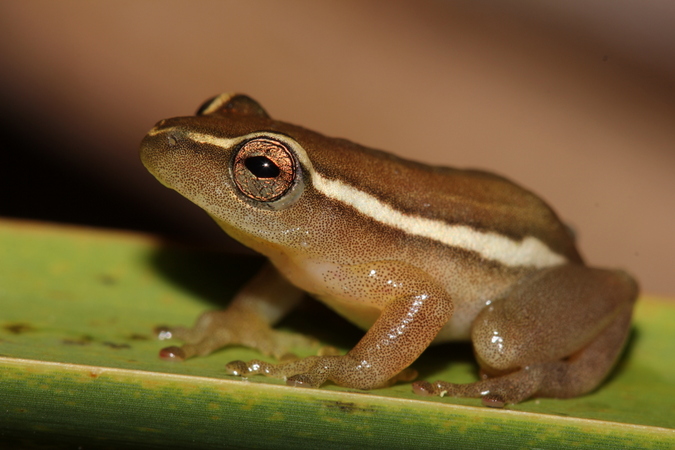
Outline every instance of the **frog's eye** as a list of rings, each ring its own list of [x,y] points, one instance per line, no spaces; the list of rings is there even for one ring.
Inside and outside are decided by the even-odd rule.
[[[243,194],[254,200],[265,202],[270,202],[278,199],[284,195],[292,186],[296,177],[296,167],[291,153],[285,145],[277,141],[265,138],[259,138],[245,142],[236,153],[233,163],[233,177],[237,186]]]

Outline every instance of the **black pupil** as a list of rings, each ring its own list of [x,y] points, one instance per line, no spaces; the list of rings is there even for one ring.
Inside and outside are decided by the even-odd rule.
[[[254,175],[259,178],[275,178],[280,174],[280,170],[278,166],[272,161],[268,158],[264,156],[256,156],[252,157],[246,158],[244,163],[248,170]]]

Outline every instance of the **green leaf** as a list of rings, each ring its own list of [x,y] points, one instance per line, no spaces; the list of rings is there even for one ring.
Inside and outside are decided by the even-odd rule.
[[[224,364],[234,359],[260,358],[256,351],[234,347],[180,364],[158,360],[157,351],[166,344],[155,339],[152,329],[161,324],[191,324],[202,311],[221,307],[261,263],[258,259],[165,245],[160,239],[132,234],[0,220],[0,445],[103,448],[118,448],[123,445],[164,448],[337,447],[441,448],[671,448],[675,447],[675,302],[644,297],[637,304],[634,330],[624,358],[609,380],[593,394],[569,400],[537,399],[499,410],[482,407],[478,399],[417,398],[407,384],[365,392],[331,386],[313,390],[286,387],[282,381],[257,376],[244,380],[224,375]],[[282,324],[282,328],[313,335],[325,343],[347,350],[358,340],[361,332],[315,302],[308,302]],[[414,364],[423,378],[467,382],[477,379],[469,344],[453,344],[431,348]],[[315,349],[296,349],[300,355],[311,355]]]

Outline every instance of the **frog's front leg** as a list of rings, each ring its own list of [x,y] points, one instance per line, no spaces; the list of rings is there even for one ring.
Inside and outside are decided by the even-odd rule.
[[[621,352],[628,334],[633,306],[638,290],[636,282],[624,272],[590,268],[578,265],[565,265],[539,272],[514,287],[505,297],[494,301],[479,314],[472,327],[472,340],[484,380],[469,384],[456,384],[439,381],[432,383],[422,381],[414,383],[413,388],[416,393],[424,395],[445,395],[461,397],[482,397],[485,406],[501,407],[508,403],[517,403],[533,396],[562,398],[578,396],[595,389],[608,374]]]
[[[453,305],[448,293],[419,269],[399,262],[385,261],[343,268],[339,274],[325,274],[329,278],[345,284],[351,292],[358,290],[359,295],[382,305],[381,314],[357,345],[344,356],[313,356],[300,360],[275,365],[258,361],[243,362],[235,361],[228,365],[229,372],[236,375],[262,374],[287,379],[287,384],[295,386],[317,387],[329,380],[341,386],[363,389],[370,389],[385,386],[397,380],[411,380],[412,372],[404,370],[425,350],[452,315]]]
[[[289,348],[312,345],[314,341],[306,337],[273,330],[272,326],[298,304],[303,295],[302,291],[288,282],[271,264],[267,263],[238,293],[227,308],[221,311],[210,311],[201,315],[192,328],[176,327],[158,327],[160,339],[176,338],[185,342],[185,345],[166,347],[160,351],[160,358],[168,360],[182,360],[195,356],[205,356],[220,348],[229,345],[241,345],[259,350],[263,354],[281,358],[289,353]]]

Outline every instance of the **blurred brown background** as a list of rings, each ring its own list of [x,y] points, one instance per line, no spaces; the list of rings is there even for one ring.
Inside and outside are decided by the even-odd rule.
[[[258,99],[274,117],[429,163],[484,168],[508,176],[545,197],[578,232],[582,251],[592,264],[625,267],[637,275],[647,292],[675,295],[675,3],[667,0],[523,1],[339,1],[47,1],[3,0],[0,4],[0,215],[157,232],[180,240],[225,246],[226,238],[202,211],[155,181],[140,164],[136,149],[145,132],[161,118],[192,114],[203,100],[219,92],[242,91]]]

